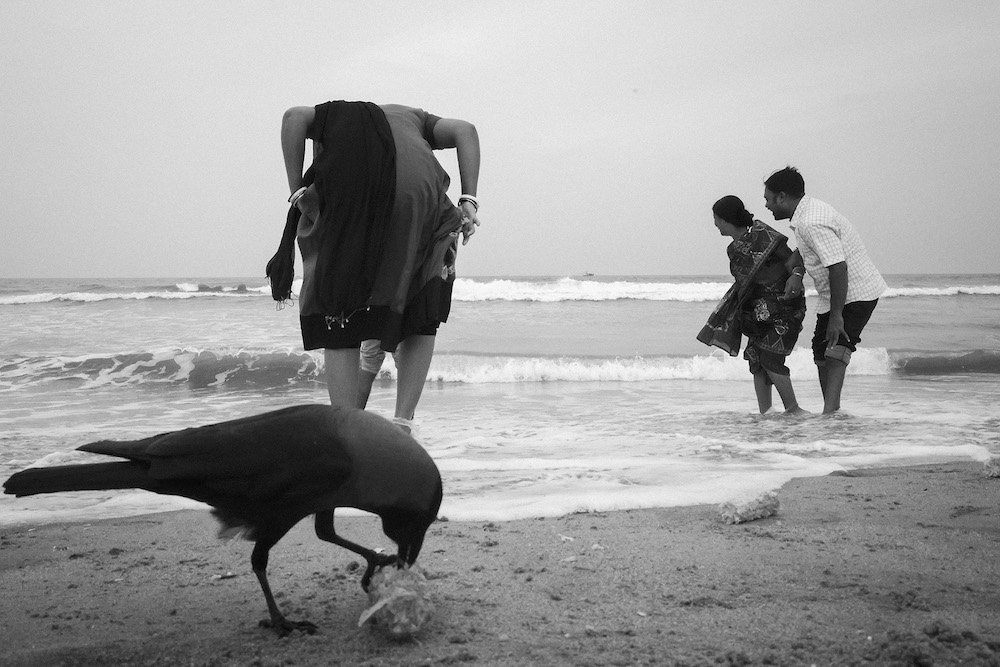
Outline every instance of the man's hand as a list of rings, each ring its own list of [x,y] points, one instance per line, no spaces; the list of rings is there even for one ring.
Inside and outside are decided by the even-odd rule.
[[[844,327],[844,321],[841,313],[834,313],[831,311],[828,322],[826,334],[827,348],[836,346],[841,336],[848,340],[850,339]]]

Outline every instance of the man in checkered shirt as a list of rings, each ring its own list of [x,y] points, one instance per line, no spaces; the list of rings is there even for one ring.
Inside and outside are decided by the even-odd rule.
[[[812,342],[813,353],[824,398],[824,414],[839,411],[841,392],[851,355],[860,341],[860,336],[887,285],[871,261],[860,237],[851,223],[830,205],[805,194],[804,179],[794,167],[787,167],[772,174],[764,183],[765,204],[776,220],[789,219],[798,247],[787,263],[793,275],[785,294],[802,293],[802,265],[812,278],[818,294],[817,320]]]

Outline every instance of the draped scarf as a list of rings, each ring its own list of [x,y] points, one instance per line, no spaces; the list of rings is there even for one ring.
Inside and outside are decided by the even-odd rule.
[[[322,146],[303,178],[303,186],[315,185],[319,200],[319,214],[316,220],[305,219],[295,207],[289,209],[279,248],[267,265],[266,273],[271,283],[272,297],[280,302],[290,298],[293,279],[294,241],[297,237],[303,260],[303,281],[300,297],[301,315],[322,314],[335,321],[345,322],[356,312],[368,306],[383,254],[383,247],[395,196],[396,155],[392,132],[381,108],[372,103],[338,101],[318,105],[309,137]]]
[[[754,278],[774,251],[787,241],[787,237],[759,220],[755,220],[746,233],[730,245],[730,267],[735,281],[718,304],[697,336],[698,340],[707,345],[721,348],[731,356],[738,356],[742,342],[741,309],[754,290]]]

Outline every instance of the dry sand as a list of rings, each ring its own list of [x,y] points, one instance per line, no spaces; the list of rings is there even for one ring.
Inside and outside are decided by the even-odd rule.
[[[781,509],[775,517],[737,525],[724,524],[713,506],[570,515],[562,518],[492,523],[438,522],[431,528],[420,561],[430,575],[436,614],[417,639],[396,642],[375,626],[356,626],[369,601],[360,588],[356,556],[315,538],[309,521],[301,522],[272,552],[269,578],[288,617],[318,623],[319,633],[280,638],[257,624],[266,614],[263,597],[249,566],[250,543],[217,541],[214,520],[207,512],[187,511],[97,522],[0,528],[0,664],[5,665],[575,665],[1000,665],[1000,479],[985,477],[980,464],[961,463],[873,470],[794,480],[780,490]],[[370,545],[390,546],[373,517],[347,517],[337,521],[342,533]]]

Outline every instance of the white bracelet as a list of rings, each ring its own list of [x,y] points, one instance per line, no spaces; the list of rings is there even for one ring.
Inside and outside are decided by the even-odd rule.
[[[801,278],[805,276],[805,271],[804,267],[796,267],[791,271],[791,275],[797,276]],[[801,270],[801,273],[797,272]]]
[[[467,201],[473,205],[477,212],[479,208],[479,203],[475,196],[467,194],[462,194],[457,201],[460,206],[464,201]]]
[[[297,201],[306,191],[308,187],[301,187],[289,196],[288,201],[293,207]]]

